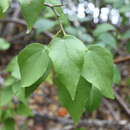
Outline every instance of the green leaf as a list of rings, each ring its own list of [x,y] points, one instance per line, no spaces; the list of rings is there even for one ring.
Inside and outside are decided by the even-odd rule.
[[[112,0],[113,6],[113,8],[118,8],[118,9],[122,7],[125,3],[125,1],[123,0],[113,0],[115,1]]]
[[[0,106],[2,106],[6,105],[12,100],[13,94],[12,87],[8,86],[10,87],[6,87],[1,90],[0,99]]]
[[[45,2],[53,5],[61,4],[60,0],[45,0]]]
[[[35,24],[34,26],[36,29],[38,33],[44,32],[49,30],[53,28],[56,24],[56,22],[48,19],[39,19]]]
[[[86,28],[80,27],[75,27],[69,26],[65,28],[66,32],[69,34],[74,35],[83,41],[89,43],[91,43],[93,40],[92,36],[87,33],[85,29]]]
[[[19,1],[21,5],[21,7],[22,13],[28,25],[29,30],[32,29],[32,28],[39,16],[43,8],[44,0],[19,0]]]
[[[0,109],[0,122],[4,121],[3,120],[3,117],[4,113],[3,115],[4,111],[5,110]]]
[[[125,13],[130,11],[130,4],[126,5],[121,7],[123,8],[120,8],[120,13]]]
[[[15,84],[14,83],[12,87],[13,93],[20,101],[21,101],[25,103],[26,101],[25,92],[25,88],[22,88],[20,82],[21,81],[16,81]]]
[[[18,56],[14,57],[8,65],[6,69],[6,71],[11,73],[12,77],[16,78],[16,79],[20,80],[21,78],[19,67],[18,62],[18,57],[16,57]]]
[[[73,35],[77,36],[77,34],[79,31],[80,30],[81,31],[81,28],[79,29],[72,26],[67,26],[65,29],[67,33]],[[81,33],[82,32],[80,32],[80,33]]]
[[[16,79],[11,76],[10,76],[6,78],[3,85],[4,87],[8,87],[14,84],[16,80]]]
[[[15,116],[15,112],[14,108],[9,107],[9,108],[3,111],[3,120],[5,120],[11,118]],[[9,106],[9,105],[8,104],[8,106]]]
[[[82,128],[76,128],[76,130],[86,130],[88,129]]]
[[[128,87],[130,87],[130,77],[128,77],[125,81],[125,85]]]
[[[4,14],[4,13],[1,7],[0,8],[0,18],[3,18]]]
[[[37,88],[47,77],[51,69],[51,62],[49,62],[47,69],[47,70],[44,74],[39,80],[29,87],[26,87],[25,90],[25,97],[27,97],[28,98]]]
[[[91,84],[85,80],[85,79],[81,77],[79,81],[76,93],[75,99],[73,101],[68,91],[64,85],[60,82],[57,79],[56,81],[58,85],[58,89],[59,97],[61,103],[68,111],[72,117],[76,124],[77,123],[78,123],[79,120],[83,112],[84,112],[87,99],[91,88]]]
[[[74,98],[76,93],[77,85],[79,81],[80,77],[80,73],[82,68],[84,56],[85,49],[86,49],[84,45],[81,41],[76,38],[72,36],[66,36],[61,39],[62,38],[55,38],[52,40],[49,54],[52,60],[55,72],[56,72],[57,78],[67,89],[69,92],[72,98],[73,100]]]
[[[92,43],[93,41],[93,37],[87,33],[79,33],[79,38],[83,41],[87,43]]]
[[[119,70],[115,64],[114,63],[113,69],[114,73],[113,71],[114,74],[113,79],[113,83],[117,84],[118,86],[120,83],[121,79],[121,75],[119,71]]]
[[[116,39],[109,33],[104,33],[100,35],[99,34],[98,40],[100,40],[102,44],[103,42],[106,46],[111,48],[112,49],[116,49],[117,47]]]
[[[37,43],[32,43],[34,44],[31,44],[21,51],[21,52],[18,57],[18,61],[20,69],[21,77],[21,86],[24,87],[28,87],[32,85],[42,77],[44,77],[42,76],[46,73],[49,63],[50,65],[50,60],[48,56],[46,48],[41,44]]]
[[[0,7],[2,10],[2,12],[5,12],[9,7],[11,0],[1,0],[0,3]]]
[[[105,32],[115,30],[115,27],[110,24],[104,23],[102,24],[97,25],[97,26],[93,33],[94,33],[95,36],[97,36]]]
[[[130,39],[130,30],[127,31],[123,34],[121,35],[123,35],[122,38],[123,39]]]
[[[16,109],[16,113],[19,115],[26,116],[32,116],[33,114],[31,109],[26,105],[22,103],[20,103]]]
[[[113,100],[114,96],[113,89],[112,90],[113,73],[113,65],[112,56],[110,52],[106,49],[102,47],[95,45],[91,45],[93,46],[88,46],[88,49],[85,54],[84,63],[82,73],[83,77],[101,92],[101,94],[105,96],[105,97],[112,98]]]
[[[15,130],[15,123],[14,119],[10,118],[9,118],[5,120],[4,123],[4,129],[2,130]]]
[[[5,39],[1,38],[0,39],[0,50],[6,50],[10,48],[10,43],[8,43]]]
[[[92,86],[90,92],[89,91],[89,95],[87,95],[88,97],[86,103],[86,108],[88,112],[92,112],[93,110],[98,109],[96,108],[100,105],[102,97],[102,96],[98,89],[96,87]]]
[[[130,54],[130,41],[129,39],[126,45],[127,50]]]

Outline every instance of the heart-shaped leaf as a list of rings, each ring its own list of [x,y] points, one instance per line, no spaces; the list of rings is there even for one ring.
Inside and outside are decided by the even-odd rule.
[[[88,50],[86,51],[85,56],[83,68],[82,73],[83,77],[95,87],[106,97],[111,98],[113,99],[114,97],[113,88],[112,90],[113,74],[113,65],[112,56],[108,50],[102,47],[95,45],[91,45],[93,46],[88,46]]]
[[[38,43],[34,43],[28,46],[24,49],[21,52],[18,57],[18,61],[20,69],[21,77],[21,83],[22,87],[28,87],[32,85],[41,78],[45,74],[50,63],[50,59],[49,58],[46,50],[44,46]]]
[[[58,80],[56,81],[58,85],[59,98],[60,98],[61,103],[68,111],[72,117],[76,124],[78,122],[81,116],[85,109],[86,102],[91,88],[91,84],[85,80],[85,79],[81,77],[79,82],[78,85],[75,98],[73,101],[68,91]]]
[[[88,99],[87,97],[86,105],[86,109],[88,112],[92,112],[93,110],[98,109],[96,108],[100,105],[102,97],[102,96],[98,89],[96,87],[92,86],[90,90],[89,95],[87,95]]]
[[[19,3],[20,1],[22,13],[28,25],[28,28],[31,29],[35,23],[39,16],[41,11],[42,11],[44,2],[44,0],[19,0]]]
[[[72,98],[73,100],[74,98],[76,93],[77,85],[79,81],[80,77],[80,73],[82,68],[84,57],[84,53],[86,48],[82,42],[76,38],[72,36],[66,36],[62,38],[55,38],[52,40],[49,54],[50,56],[51,57],[55,72],[56,72],[57,78],[68,90]]]

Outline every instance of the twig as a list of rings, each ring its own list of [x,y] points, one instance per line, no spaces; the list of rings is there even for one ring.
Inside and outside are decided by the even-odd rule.
[[[113,120],[98,120],[94,119],[96,120],[81,120],[78,125],[78,128],[85,127],[96,127],[111,128],[117,128],[117,129],[121,128],[126,130],[126,129],[130,130],[130,123],[129,125],[128,121],[124,120],[117,121]],[[50,120],[57,123],[61,123],[61,124],[66,126],[67,125],[72,126],[73,129],[74,124],[72,120],[71,119],[61,118],[53,116],[49,116],[47,113],[46,115],[36,114],[36,116],[40,116],[42,118],[40,119],[46,120]]]
[[[130,61],[130,56],[125,56],[127,57],[120,57],[114,60],[114,63],[117,64],[124,62]]]
[[[55,5],[50,4],[46,3],[44,5],[50,8],[51,8],[55,15],[57,20],[58,20],[60,27],[64,35],[66,34],[64,30],[63,26],[59,17],[60,17],[60,16],[55,8],[55,7],[59,7],[64,6],[63,4]]]
[[[5,18],[7,19],[0,19],[0,22],[3,23],[9,23],[9,22],[22,25],[23,26],[27,27],[27,25],[25,21],[17,18],[14,19],[10,18]],[[116,58],[114,61],[115,64],[118,64],[124,62],[130,61],[130,56],[128,56],[124,57]],[[44,34],[50,38],[53,38],[53,34],[52,34],[48,32],[44,32]],[[34,26],[33,29],[35,29]]]
[[[104,105],[108,108],[114,119],[115,120],[119,120],[119,119],[116,113],[113,109],[112,105],[111,104],[108,100],[104,99],[103,101]]]
[[[115,92],[116,99],[118,102],[129,116],[130,116],[130,110],[123,99],[120,97],[121,96],[117,94],[119,93]]]
[[[44,3],[44,7],[45,6],[52,8],[56,7],[60,7],[65,6],[63,4],[59,4],[55,5],[47,3]]]
[[[50,8],[52,9],[55,15],[57,20],[58,20],[59,24],[64,35],[66,34],[64,30],[63,26],[59,17],[61,16],[59,15],[54,7]]]

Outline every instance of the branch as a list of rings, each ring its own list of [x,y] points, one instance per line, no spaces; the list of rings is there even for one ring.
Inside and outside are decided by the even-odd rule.
[[[27,25],[25,21],[20,19],[17,19],[7,18],[5,19],[0,19],[0,22],[3,23],[9,23],[9,22],[22,25],[22,26],[27,27]],[[52,34],[48,32],[44,32],[44,34],[50,38],[53,38],[53,34]],[[36,28],[33,27],[34,31]]]
[[[15,28],[16,27],[14,23],[8,23],[4,29],[5,30],[3,34],[3,36],[8,38],[9,37],[11,36],[9,35],[13,35]],[[13,9],[13,14],[11,16],[12,20],[13,19],[19,18],[20,12],[20,7],[18,3],[19,2],[16,2],[18,6],[17,7]]]
[[[1,24],[2,23],[3,23],[7,22],[5,23],[12,22],[10,23],[20,24],[26,27],[27,25],[25,21],[20,19],[15,19],[17,18],[13,19],[11,18],[8,18],[4,19],[0,19]]]

